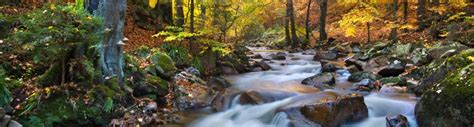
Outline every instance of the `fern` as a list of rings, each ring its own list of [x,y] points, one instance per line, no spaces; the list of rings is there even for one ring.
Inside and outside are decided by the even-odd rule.
[[[106,112],[110,112],[112,110],[113,106],[113,99],[109,97],[107,97],[107,99],[104,105],[104,111]]]

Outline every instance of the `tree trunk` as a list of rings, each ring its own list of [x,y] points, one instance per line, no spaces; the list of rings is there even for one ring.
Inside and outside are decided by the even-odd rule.
[[[190,0],[190,32],[193,33],[194,33],[194,11],[195,5],[194,4],[194,0]]]
[[[195,32],[194,27],[194,9],[195,7],[194,0],[190,0],[190,7],[189,5],[190,13],[190,33],[194,33]],[[192,37],[188,43],[189,43],[189,49],[190,49],[189,51],[193,54],[195,50],[194,51],[193,40],[194,40]]]
[[[427,26],[425,22],[425,0],[418,0],[417,16],[417,22],[419,26],[418,29],[418,31],[420,31],[424,30]]]
[[[367,25],[367,43],[370,43],[371,42],[370,29],[370,24],[368,21],[366,25]]]
[[[309,44],[310,38],[310,34],[312,30],[311,30],[309,22],[310,16],[310,12],[312,0],[308,0],[306,15],[306,19],[305,23],[306,27],[306,41],[305,45]]]
[[[288,16],[285,16],[285,27],[284,25],[285,29],[285,34],[286,46],[290,46],[291,42],[291,37],[289,27],[289,21],[290,23],[289,18]]]
[[[287,9],[287,13],[290,18],[290,22],[292,42],[293,45],[291,46],[294,48],[296,48],[298,44],[298,38],[296,32],[296,26],[294,14],[293,0],[288,0],[287,3],[288,1],[287,5],[288,5]]]
[[[113,77],[117,77],[119,84],[124,85],[124,77],[123,68],[124,64],[123,57],[123,51],[122,47],[123,43],[122,41],[124,37],[123,32],[125,20],[125,14],[127,6],[127,0],[98,0],[99,2],[97,10],[95,10],[95,14],[104,18],[104,27],[106,31],[105,36],[102,43],[100,53],[100,63],[103,75],[104,81],[108,79]]]
[[[408,0],[404,0],[403,3],[403,22],[405,26],[408,22],[408,13],[409,9]],[[405,28],[403,29],[402,30],[403,34],[404,33],[408,32],[408,30],[409,29]]]
[[[394,0],[393,5],[393,18],[392,16],[393,23],[397,25],[398,24],[397,22],[397,18],[398,4],[398,0]],[[398,26],[393,26],[391,30],[391,37],[392,43],[396,43],[398,39],[397,34],[397,30]]]
[[[180,27],[183,27],[184,23],[184,17],[183,4],[182,0],[177,0],[175,1],[176,11],[176,25]]]
[[[320,7],[320,14],[319,23],[320,27],[319,30],[320,34],[320,38],[319,41],[322,42],[326,40],[327,40],[327,34],[325,28],[326,24],[327,8],[327,0],[321,0]]]

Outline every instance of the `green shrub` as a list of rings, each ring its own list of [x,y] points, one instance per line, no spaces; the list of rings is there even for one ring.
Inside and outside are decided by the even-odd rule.
[[[0,50],[10,49],[12,54],[16,55],[22,60],[21,63],[32,63],[34,67],[44,69],[36,70],[35,74],[41,74],[49,68],[54,70],[53,65],[60,66],[61,70],[66,71],[70,71],[69,76],[81,81],[87,78],[95,77],[96,72],[101,69],[95,69],[98,57],[97,47],[102,38],[103,33],[102,26],[102,20],[89,14],[84,10],[71,5],[66,6],[48,5],[44,7],[20,16],[19,20],[21,24],[11,35],[6,41],[7,44],[0,46]],[[60,73],[52,73],[52,75],[40,77],[60,77],[61,74],[66,74],[66,72]]]

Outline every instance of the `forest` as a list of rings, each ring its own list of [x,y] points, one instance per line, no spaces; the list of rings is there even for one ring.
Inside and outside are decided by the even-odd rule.
[[[474,0],[0,0],[0,127],[77,127],[81,126],[134,127],[162,126],[167,127],[381,127],[463,127],[474,126]]]

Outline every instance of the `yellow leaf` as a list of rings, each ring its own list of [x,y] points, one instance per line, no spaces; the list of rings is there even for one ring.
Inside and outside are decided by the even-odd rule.
[[[155,8],[158,1],[159,0],[149,0],[149,5],[151,8]]]
[[[474,62],[474,56],[468,56],[467,58],[473,62]]]
[[[443,31],[443,34],[439,35],[439,36],[443,37],[447,37],[449,34],[449,32]]]

